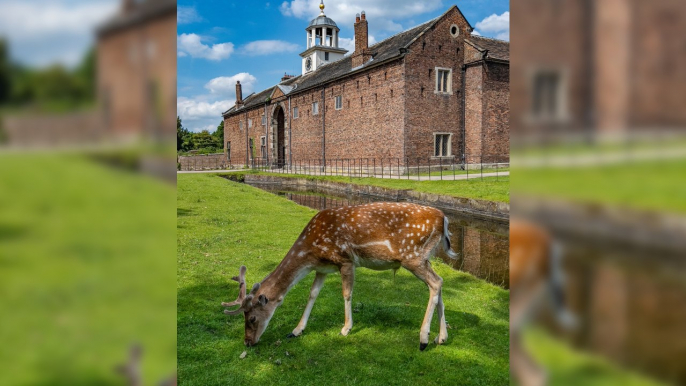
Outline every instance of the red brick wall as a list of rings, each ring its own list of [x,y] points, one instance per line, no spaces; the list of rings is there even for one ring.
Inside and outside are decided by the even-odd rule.
[[[481,152],[484,156],[483,163],[508,162],[510,149],[509,141],[509,66],[502,64],[489,62],[486,66],[486,69],[483,88],[484,89],[482,130],[483,138]]]
[[[438,132],[452,133],[452,154],[457,156],[461,147],[461,76],[460,70],[464,55],[464,39],[469,33],[468,23],[457,10],[453,10],[436,23],[435,27],[421,36],[409,47],[410,53],[405,57],[406,133],[406,153],[408,157],[425,159],[434,154],[434,144],[433,133]],[[452,95],[435,94],[436,84],[436,67],[452,68]],[[451,24],[457,24],[460,30],[459,36],[455,39],[450,33]]]
[[[123,30],[113,32],[100,37],[97,44],[98,80],[98,100],[109,129],[116,134],[127,136],[144,135],[170,138],[174,135],[176,111],[176,21],[174,13],[167,16],[156,18],[146,23],[138,24]],[[149,92],[151,87],[157,89],[154,93]]]

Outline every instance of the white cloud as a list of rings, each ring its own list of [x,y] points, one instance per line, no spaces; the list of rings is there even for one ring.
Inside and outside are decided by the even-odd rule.
[[[437,10],[444,7],[441,0],[427,0],[423,1],[407,0],[378,0],[372,3],[362,0],[345,0],[330,4],[326,4],[325,14],[339,24],[343,23],[351,25],[355,19],[355,15],[364,10],[369,21],[370,30],[397,32],[402,30],[402,26],[391,19],[402,19]],[[283,2],[280,7],[281,13],[286,16],[290,16],[306,20],[314,18],[319,14],[319,7],[320,0],[292,0]]]
[[[348,50],[348,55],[353,53],[355,49],[355,41],[354,36],[352,39],[348,38],[339,37],[339,48],[343,48]],[[372,35],[368,35],[368,45],[370,46],[376,43],[377,42],[374,36]]]
[[[479,30],[479,34],[503,40],[509,40],[510,18],[509,10],[500,15],[493,14],[476,23],[475,28]]]
[[[177,6],[177,24],[188,24],[198,22],[205,20],[197,13],[196,7],[188,6]]]
[[[257,81],[256,77],[248,73],[243,72],[229,77],[218,77],[209,81],[204,87],[209,90],[211,94],[226,96],[230,96],[235,99],[235,90],[236,82],[240,80],[242,87],[242,94],[244,98],[254,91],[254,87]]]
[[[201,38],[199,35],[191,33],[192,34],[182,34],[177,36],[177,51],[183,56],[186,54],[194,58],[202,58],[217,61],[228,58],[233,53],[234,49],[234,44],[229,42],[210,45],[202,43]]]
[[[17,61],[34,66],[44,66],[53,63],[60,63],[70,66],[76,65],[82,58],[88,48],[93,44],[94,38],[93,30],[108,18],[114,15],[119,6],[119,2],[110,0],[79,0],[71,1],[67,4],[63,1],[36,0],[32,1],[20,0],[2,0],[0,16],[0,36],[6,36],[10,44],[11,56]]]
[[[284,53],[297,52],[300,47],[296,44],[291,43],[279,40],[260,40],[258,41],[254,41],[246,44],[240,48],[240,52],[247,55],[253,56],[274,54],[275,53]]]
[[[177,113],[182,120],[184,127],[192,131],[197,132],[207,129],[211,132],[215,130],[217,125],[221,122],[222,118],[221,114],[230,108],[235,105],[235,87],[236,81],[240,81],[242,85],[243,96],[244,98],[254,91],[257,81],[256,77],[248,73],[239,73],[232,76],[214,78],[207,82],[204,87],[209,91],[209,94],[199,95],[192,97],[185,97],[179,96],[177,99]]]
[[[222,120],[221,114],[235,104],[235,100],[223,100],[212,102],[205,101],[203,96],[194,98],[180,97],[177,98],[177,113],[182,120],[184,127],[192,131],[197,132],[207,129],[212,132]]]

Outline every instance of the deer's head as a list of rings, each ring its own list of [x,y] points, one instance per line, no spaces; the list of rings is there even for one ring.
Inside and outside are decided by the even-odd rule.
[[[245,333],[244,342],[246,346],[251,346],[257,344],[262,334],[265,330],[275,310],[275,302],[270,303],[269,299],[263,294],[259,294],[260,288],[260,283],[256,283],[252,288],[250,292],[246,296],[246,287],[245,280],[246,266],[241,266],[239,275],[231,278],[239,283],[239,295],[235,301],[228,303],[222,302],[222,306],[227,307],[240,305],[239,309],[231,310],[224,310],[224,313],[230,315],[244,314],[245,324]]]

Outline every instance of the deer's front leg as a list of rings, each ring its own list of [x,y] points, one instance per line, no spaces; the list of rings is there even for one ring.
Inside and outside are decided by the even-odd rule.
[[[323,285],[327,274],[317,272],[313,283],[311,289],[308,302],[304,312],[299,323],[293,331],[288,336],[289,338],[294,337],[300,336],[305,328],[307,324],[311,311],[321,289]]]
[[[352,304],[351,300],[352,296],[354,281],[355,270],[354,266],[351,264],[342,266],[340,269],[342,281],[342,289],[345,306],[345,323],[340,335],[347,336],[352,328],[353,324],[352,315]]]

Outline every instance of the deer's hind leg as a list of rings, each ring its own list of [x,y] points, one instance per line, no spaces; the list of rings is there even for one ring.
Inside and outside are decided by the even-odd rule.
[[[407,259],[403,261],[402,265],[428,286],[430,293],[430,297],[420,331],[420,350],[424,350],[428,345],[431,321],[435,310],[438,307],[440,322],[439,335],[436,340],[437,343],[444,343],[447,339],[447,330],[445,321],[444,308],[441,295],[443,279],[437,275],[432,268],[429,260],[434,248],[440,240],[440,237],[435,240],[429,240],[415,258]]]

